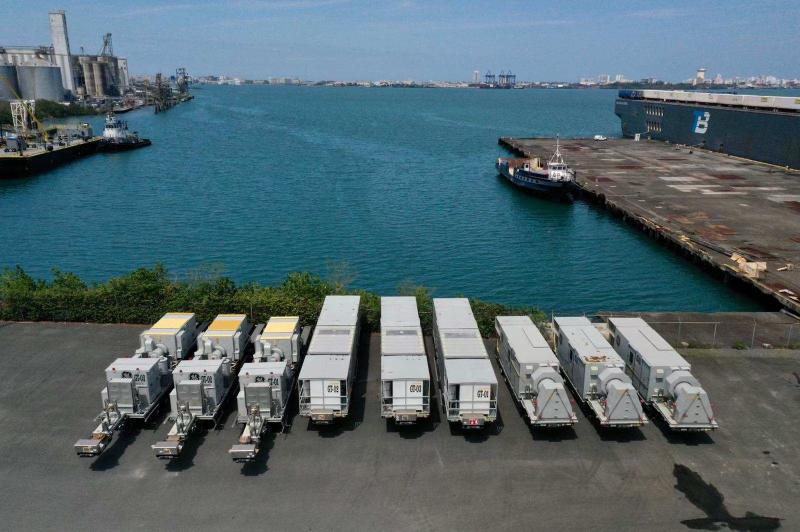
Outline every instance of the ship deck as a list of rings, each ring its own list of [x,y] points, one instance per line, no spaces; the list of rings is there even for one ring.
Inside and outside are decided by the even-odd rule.
[[[800,312],[800,172],[708,151],[677,146],[658,141],[574,139],[561,141],[561,149],[568,164],[576,170],[578,185],[585,196],[696,260],[723,274],[727,280],[732,280],[796,312]],[[523,139],[501,138],[499,143],[514,153],[525,157],[546,156],[554,151],[556,139],[536,138]],[[752,279],[731,256],[738,253],[749,262],[765,262],[767,269]]]
[[[95,153],[103,137],[95,136],[85,141],[81,140],[72,140],[69,145],[63,146],[54,145],[52,152],[39,145],[24,150],[22,154],[18,152],[8,152],[0,150],[0,178],[18,178],[25,177],[50,170],[79,158]]]
[[[9,158],[14,159],[21,158],[33,158],[50,153],[58,152],[82,145],[96,143],[103,139],[99,136],[95,136],[86,141],[74,140],[67,146],[62,146],[54,145],[54,148],[52,152],[48,152],[41,144],[37,144],[37,147],[25,149],[22,156],[17,152],[10,152],[0,151],[0,159],[5,159]]]

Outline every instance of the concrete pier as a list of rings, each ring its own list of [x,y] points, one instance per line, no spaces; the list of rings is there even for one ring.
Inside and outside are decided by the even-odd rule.
[[[794,312],[800,313],[800,173],[723,154],[654,141],[574,139],[560,141],[561,150],[568,164],[576,170],[577,185],[584,196],[693,258],[722,273],[726,279],[739,282]],[[498,144],[523,157],[548,157],[554,151],[555,138],[501,138]]]

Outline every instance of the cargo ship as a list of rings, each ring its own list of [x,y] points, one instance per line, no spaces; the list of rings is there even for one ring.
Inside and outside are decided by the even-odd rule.
[[[496,168],[499,174],[516,186],[528,191],[535,193],[554,196],[560,199],[571,199],[572,186],[575,179],[575,172],[566,163],[561,154],[559,144],[557,139],[555,151],[545,166],[538,157],[522,159],[499,158],[496,162]]]
[[[623,136],[630,138],[640,137],[703,148],[753,160],[800,170],[800,97],[793,97],[659,90],[620,90],[615,105],[615,114],[620,116]]]

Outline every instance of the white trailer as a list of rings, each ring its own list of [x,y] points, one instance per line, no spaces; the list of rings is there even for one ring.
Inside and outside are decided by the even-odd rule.
[[[443,411],[448,422],[458,423],[464,428],[483,428],[486,424],[495,422],[497,418],[497,381],[482,338],[468,300],[464,298],[434,298],[433,334],[436,351],[436,370],[441,392]]]
[[[251,333],[254,329],[244,314],[221,314],[216,317],[205,331],[198,337],[198,349],[193,358],[181,361],[172,372],[174,388],[170,394],[171,413],[169,419],[175,421],[165,440],[151,446],[157,458],[164,459],[171,459],[178,456],[184,448],[185,442],[198,423],[203,421],[216,423],[221,415],[225,401],[235,389],[237,374],[248,354],[248,349],[252,341]]]
[[[315,423],[324,424],[332,424],[336,419],[345,418],[349,414],[352,392],[357,369],[357,353],[360,328],[360,296],[327,296],[325,300],[306,356],[299,375],[299,414]]]
[[[93,432],[90,438],[77,440],[74,447],[79,456],[96,456],[103,452],[111,442],[115,431],[121,430],[127,419],[140,419],[147,421],[157,410],[163,399],[170,391],[173,385],[171,370],[178,361],[191,353],[196,342],[198,328],[194,313],[167,313],[151,327],[140,334],[140,346],[132,357],[118,358],[106,368],[106,383],[101,392],[102,412],[96,417],[100,423]]]
[[[560,364],[544,337],[528,316],[496,316],[495,327],[497,335],[497,356],[501,369],[511,390],[512,395],[524,410],[532,426],[571,426],[578,421],[570,403],[560,372]]]
[[[609,324],[614,348],[624,361],[633,383],[643,400],[650,405],[666,422],[670,429],[682,431],[703,431],[712,430],[718,427],[707,393],[692,374],[690,364],[679,354],[653,329],[642,318],[609,318]]]
[[[398,424],[411,424],[430,417],[430,374],[415,297],[381,297],[381,416]]]
[[[297,371],[308,337],[309,330],[302,330],[298,316],[279,317],[275,316],[270,318],[266,326],[255,342],[255,352],[252,362],[244,363],[239,373],[239,392],[237,396],[237,423],[245,424],[237,444],[232,446],[229,453],[235,462],[253,461],[258,453],[263,434],[270,430],[270,426],[280,425],[281,431],[286,425],[289,401],[293,393],[297,375]]]
[[[593,324],[586,317],[555,317],[553,325],[555,333],[556,352],[562,368],[576,395],[596,416],[601,426],[616,427],[636,427],[647,423],[647,419],[642,410],[642,406],[634,388],[625,372],[625,364]]]

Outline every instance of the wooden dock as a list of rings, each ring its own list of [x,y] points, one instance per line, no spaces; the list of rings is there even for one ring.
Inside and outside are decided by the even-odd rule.
[[[576,181],[582,197],[599,205],[696,261],[719,273],[724,281],[743,286],[757,295],[800,315],[800,173],[723,154],[655,141],[573,139],[559,141],[566,162],[576,170]],[[499,144],[518,156],[547,158],[554,151],[555,139],[547,138],[515,139],[499,138]]]

